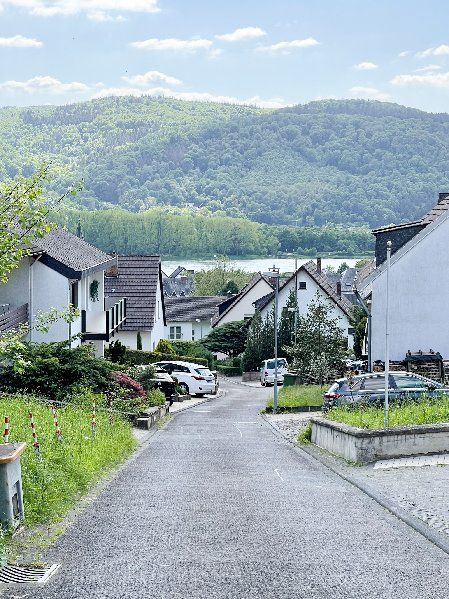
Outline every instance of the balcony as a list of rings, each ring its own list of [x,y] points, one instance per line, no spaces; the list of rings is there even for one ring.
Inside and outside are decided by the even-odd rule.
[[[19,325],[28,323],[29,319],[28,310],[28,303],[16,308],[12,308],[9,304],[0,304],[0,333],[17,328]]]
[[[117,301],[115,298],[105,298],[105,310],[81,310],[81,332],[83,341],[88,341],[101,340],[109,342],[116,332],[121,329],[126,320],[126,297]]]

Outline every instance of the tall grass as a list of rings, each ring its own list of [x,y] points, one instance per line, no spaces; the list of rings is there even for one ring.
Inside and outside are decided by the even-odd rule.
[[[125,459],[135,447],[136,443],[132,433],[131,425],[116,414],[111,424],[107,411],[98,411],[96,417],[96,435],[92,434],[91,421],[91,409],[78,405],[70,405],[57,410],[58,417],[63,439],[61,443],[57,438],[50,406],[27,396],[0,397],[0,421],[7,415],[10,420],[10,442],[26,441],[28,444],[21,461],[24,498],[25,524],[47,523],[58,520],[71,508],[79,497],[88,491],[92,484],[113,467]],[[36,454],[33,445],[29,415],[32,411],[40,446],[40,460]]]
[[[280,390],[278,396],[278,403],[279,409],[286,408],[288,409],[297,407],[310,406],[315,406],[320,407],[323,403],[323,397],[324,389],[319,385],[292,385],[294,386],[282,387]],[[267,404],[267,407],[272,408],[273,404],[273,397],[270,397]]]
[[[410,401],[399,404],[391,404],[389,411],[389,427],[412,425],[431,424],[449,422],[449,396],[443,396],[436,398],[425,398],[421,401]],[[354,427],[363,428],[375,429],[384,427],[384,414],[383,407],[362,406],[358,407],[349,406],[333,407],[326,415],[326,418],[335,421],[342,422]]]

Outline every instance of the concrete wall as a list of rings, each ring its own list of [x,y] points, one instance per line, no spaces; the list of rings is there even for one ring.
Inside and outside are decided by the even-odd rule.
[[[297,277],[297,281],[298,289],[297,293],[298,301],[298,313],[301,317],[306,314],[310,303],[314,298],[317,291],[323,299],[327,300],[332,309],[330,316],[333,318],[339,318],[339,325],[348,341],[348,347],[352,348],[354,340],[352,335],[348,335],[348,330],[350,326],[348,319],[345,313],[332,301],[306,272],[299,270]],[[279,295],[279,302],[278,315],[280,320],[282,310],[287,304],[288,299],[290,292],[295,290],[295,277],[287,285],[280,290]],[[261,312],[262,320],[273,310],[274,303],[274,298]],[[299,288],[301,282],[306,283],[306,289]]]
[[[219,321],[218,326],[231,322],[240,321],[253,316],[255,309],[253,303],[257,300],[271,292],[272,288],[265,280],[261,279],[241,300],[232,305],[232,306],[228,313]]]
[[[425,229],[419,242],[405,252],[400,251],[392,259],[390,274],[390,360],[403,360],[408,349],[412,351],[432,349],[441,353],[445,359],[449,359],[449,321],[446,314],[449,291],[449,249],[448,245],[449,231],[449,218],[433,229]],[[384,360],[385,355],[386,273],[384,270],[372,283],[372,350],[373,360]]]
[[[349,461],[360,463],[368,463],[383,459],[417,455],[449,452],[449,424],[424,425],[376,430],[360,429],[343,424],[329,421],[321,418],[311,418],[312,432],[311,441],[318,446]]]
[[[9,304],[11,309],[16,308],[26,303],[30,303],[29,290],[29,268],[30,258],[24,258],[20,263],[19,267],[13,270],[9,275],[7,284],[0,284],[0,304]]]

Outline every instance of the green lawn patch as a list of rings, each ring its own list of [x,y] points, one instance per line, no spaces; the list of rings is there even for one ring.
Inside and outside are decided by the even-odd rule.
[[[293,410],[296,408],[311,406],[321,407],[323,403],[323,398],[324,388],[319,385],[295,385],[293,386],[283,387],[279,390],[278,399],[278,406],[280,410]],[[267,408],[272,410],[273,404],[273,397],[270,397],[267,403]]]
[[[71,405],[58,409],[57,414],[63,440],[58,442],[51,409],[49,405],[25,396],[0,397],[0,420],[9,415],[10,423],[10,442],[24,441],[28,444],[21,461],[24,498],[25,524],[30,525],[55,522],[60,519],[97,480],[127,457],[137,445],[130,424],[115,413],[111,422],[107,411],[96,410],[96,435],[92,435],[92,417],[91,408],[78,405]],[[33,414],[40,447],[41,460],[38,459],[33,446],[29,415],[30,410]]]
[[[428,398],[418,402],[407,402],[399,405],[391,404],[389,411],[389,427],[440,423],[445,422],[449,422],[449,397],[445,396],[438,398]],[[326,418],[360,428],[379,429],[384,427],[384,414],[383,407],[371,407],[367,406],[355,407],[344,407],[334,407],[326,414]]]

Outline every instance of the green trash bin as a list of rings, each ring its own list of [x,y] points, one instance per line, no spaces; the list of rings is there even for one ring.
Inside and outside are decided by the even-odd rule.
[[[296,373],[288,373],[284,374],[284,387],[294,386],[296,384],[296,380],[297,376]]]

